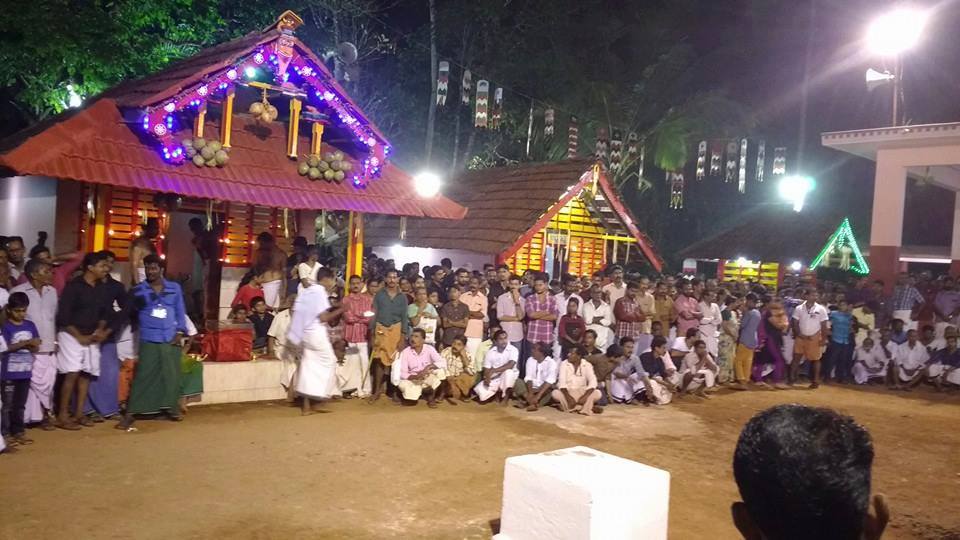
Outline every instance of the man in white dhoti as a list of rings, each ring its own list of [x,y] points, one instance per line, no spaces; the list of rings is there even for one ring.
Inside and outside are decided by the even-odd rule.
[[[11,289],[10,293],[23,292],[28,296],[30,302],[27,311],[27,319],[36,325],[42,342],[34,357],[30,386],[25,407],[25,423],[42,422],[43,429],[50,430],[55,429],[52,420],[52,396],[57,374],[56,349],[56,316],[58,304],[58,294],[52,284],[53,276],[51,264],[37,259],[30,259],[25,266],[27,281]]]
[[[280,383],[287,392],[289,402],[294,400],[294,379],[296,374],[298,361],[298,349],[289,345],[287,336],[292,320],[292,307],[297,295],[289,295],[281,305],[280,311],[276,313],[267,334],[269,339],[268,344],[268,355],[278,359],[282,364],[281,378]]]
[[[324,323],[340,316],[343,308],[330,311],[329,292],[335,285],[333,274],[328,268],[321,268],[318,272],[318,284],[304,289],[299,293],[294,305],[292,319],[287,336],[288,344],[301,349],[301,358],[295,384],[296,393],[302,398],[301,413],[306,416],[313,412],[311,401],[324,400],[340,394],[337,388],[336,370],[337,360]]]
[[[397,385],[402,395],[405,405],[415,405],[422,395],[426,396],[429,408],[436,408],[437,389],[446,378],[446,363],[437,352],[433,346],[425,343],[426,333],[422,328],[414,328],[411,332],[410,345],[401,352],[399,357],[400,371],[400,379]]]
[[[626,352],[620,345],[613,345],[607,351],[608,355],[618,357],[622,359],[611,375],[608,388],[610,399],[615,402],[629,404],[645,401],[655,403],[659,403],[654,397],[649,378],[640,359],[635,355],[625,356]],[[647,351],[646,355],[653,354]]]
[[[614,334],[612,328],[614,320],[611,306],[602,299],[603,292],[599,286],[592,286],[590,289],[590,300],[585,303],[582,308],[584,321],[588,330],[593,330],[596,335],[596,347],[605,351],[608,347],[614,343]]]
[[[507,333],[501,329],[494,334],[494,346],[486,352],[483,362],[483,380],[475,386],[474,390],[481,403],[490,401],[499,394],[499,401],[504,407],[508,404],[513,392],[513,388],[519,376],[517,365],[519,357],[519,352],[514,346],[509,344]]]
[[[960,385],[960,350],[958,347],[958,338],[956,329],[952,327],[948,327],[945,331],[946,347],[936,352],[933,356],[927,371],[927,377],[934,384],[939,392],[945,384],[956,387]]]
[[[715,358],[718,356],[719,350],[718,340],[719,336],[719,327],[722,322],[722,316],[720,308],[715,302],[716,298],[716,294],[711,291],[704,291],[699,306],[702,316],[699,327],[699,338],[704,341],[707,347],[707,351]]]
[[[865,384],[871,379],[885,379],[887,374],[889,360],[888,355],[892,356],[889,351],[885,351],[881,345],[875,343],[872,338],[868,337],[863,339],[863,343],[854,351],[854,363],[852,371],[855,383],[858,384]]]
[[[708,392],[714,389],[719,368],[707,350],[706,345],[702,340],[696,340],[693,345],[693,350],[684,357],[680,373],[682,378],[681,385],[681,391],[705,398],[709,397]]]
[[[929,359],[929,351],[919,342],[916,330],[908,330],[907,335],[907,341],[898,347],[896,356],[898,384],[895,385],[895,389],[909,390],[922,382],[926,374],[926,365]],[[903,383],[903,387],[898,383]]]

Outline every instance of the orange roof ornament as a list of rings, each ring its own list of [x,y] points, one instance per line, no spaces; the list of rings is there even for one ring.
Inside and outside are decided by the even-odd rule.
[[[293,34],[295,30],[304,24],[303,19],[298,14],[291,10],[287,10],[280,15],[276,22],[264,29],[264,33],[269,31],[275,29],[282,34]]]

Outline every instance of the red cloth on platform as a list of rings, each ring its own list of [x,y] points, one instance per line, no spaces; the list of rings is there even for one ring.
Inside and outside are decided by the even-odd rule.
[[[223,329],[225,330],[211,331],[204,335],[201,344],[202,355],[206,356],[208,361],[228,362],[233,361],[251,361],[253,346],[253,334],[252,329]]]

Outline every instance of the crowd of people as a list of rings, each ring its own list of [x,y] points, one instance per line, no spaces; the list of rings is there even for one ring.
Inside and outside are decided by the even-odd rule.
[[[429,407],[471,401],[511,405],[531,411],[547,406],[590,417],[612,404],[665,405],[685,394],[707,399],[723,384],[734,390],[783,390],[801,385],[886,383],[890,388],[908,390],[927,383],[938,390],[960,386],[957,322],[960,315],[960,295],[953,278],[901,275],[891,295],[884,294],[884,283],[862,279],[843,283],[801,284],[787,278],[778,292],[757,284],[671,276],[628,276],[616,265],[590,276],[551,276],[534,270],[515,276],[507,265],[455,269],[450,259],[422,269],[417,262],[397,267],[371,254],[365,261],[363,274],[340,279],[332,268],[321,263],[319,251],[298,236],[288,256],[269,233],[258,235],[254,264],[238,289],[229,319],[252,326],[255,353],[284,361],[282,384],[308,415],[329,399],[358,397],[376,401],[384,395],[409,406],[423,399]],[[185,297],[179,284],[166,278],[148,227],[129,249],[129,284],[117,278],[115,253],[104,251],[52,257],[43,234],[28,255],[22,237],[0,238],[0,306],[5,307],[2,322],[2,427],[5,446],[29,446],[26,426],[75,431],[115,416],[118,429],[132,430],[137,415],[161,414],[177,422],[185,413],[181,360],[198,331],[185,306],[204,300]],[[198,275],[206,276],[203,234],[194,230]]]

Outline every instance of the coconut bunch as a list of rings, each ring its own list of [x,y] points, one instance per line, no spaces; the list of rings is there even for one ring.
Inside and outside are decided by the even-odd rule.
[[[298,173],[302,176],[306,176],[312,180],[324,179],[328,181],[342,181],[348,172],[352,170],[353,164],[347,160],[345,154],[340,151],[323,154],[312,154],[305,156],[298,166]]]
[[[265,123],[269,123],[277,119],[279,112],[277,108],[265,100],[262,101],[250,103],[249,112],[255,119]]]
[[[215,140],[208,141],[203,138],[188,138],[181,141],[186,154],[197,167],[223,167],[229,160],[228,149],[223,147],[219,141]]]

